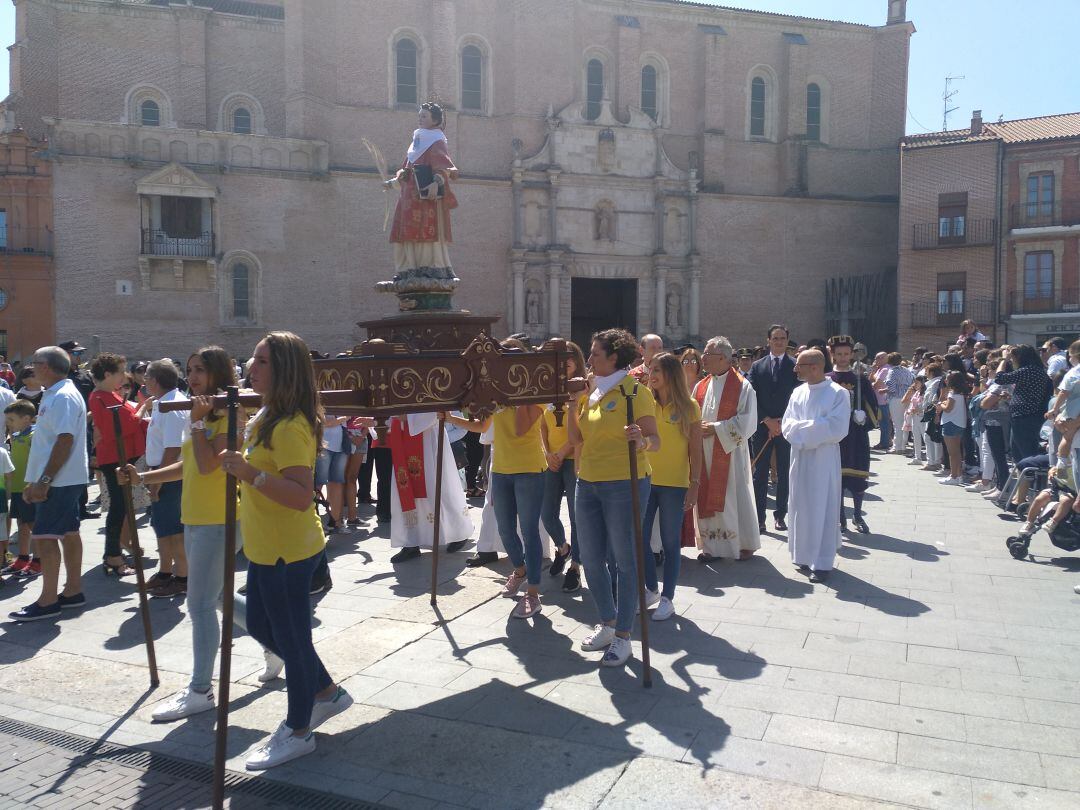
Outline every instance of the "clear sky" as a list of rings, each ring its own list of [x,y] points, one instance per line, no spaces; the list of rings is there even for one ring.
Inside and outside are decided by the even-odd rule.
[[[1009,119],[1080,111],[1080,86],[1076,70],[1067,66],[1075,63],[1080,17],[1080,0],[908,0],[908,16],[918,30],[912,40],[907,128],[909,133],[939,130],[942,124],[945,76],[966,76],[952,86],[959,91],[949,106],[958,108],[949,119],[950,128],[959,128],[969,121],[972,109],[981,109],[985,120]],[[716,4],[882,26],[887,16],[887,0],[699,0]],[[9,0],[0,0],[0,41],[5,47],[14,41],[14,7]],[[8,87],[8,62],[0,55],[0,87]]]

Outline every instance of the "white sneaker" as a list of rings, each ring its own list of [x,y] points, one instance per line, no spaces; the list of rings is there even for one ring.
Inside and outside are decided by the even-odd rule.
[[[948,476],[949,477],[940,478],[938,483],[942,485],[950,485],[954,486],[963,485],[962,479],[955,478]]]
[[[988,500],[993,500],[1001,496],[1001,492],[999,489],[995,487],[987,492],[983,493],[983,497]]]
[[[193,690],[189,687],[156,708],[152,713],[153,722],[171,722],[200,713],[213,710],[215,706],[214,694],[212,689],[205,693],[201,693]]]
[[[919,459],[915,458],[908,462],[909,465],[916,466],[923,466],[923,462]]]
[[[631,639],[615,636],[612,641],[601,661],[601,666],[612,667],[623,666],[630,657],[632,653]]]
[[[326,700],[316,700],[311,713],[310,728],[313,731],[332,717],[343,712],[353,705],[354,701],[350,694],[339,685],[333,697]]]
[[[666,597],[661,597],[658,606],[653,612],[652,617],[653,621],[664,621],[669,619],[675,615],[675,609],[671,600]]]
[[[658,604],[661,598],[660,593],[658,592],[651,591],[646,588],[645,591],[645,604],[646,610]],[[636,614],[640,614],[640,602],[636,609]]]
[[[585,637],[580,643],[580,649],[587,651],[596,651],[607,648],[615,637],[615,632],[614,627],[603,624],[596,624],[593,633]]]
[[[284,666],[284,661],[271,651],[264,648],[265,669],[258,677],[259,683],[266,683],[275,679],[279,676]]]
[[[966,491],[980,493],[986,492],[993,488],[991,484],[978,481],[966,487],[965,486]]]
[[[250,771],[265,770],[314,752],[316,745],[314,734],[310,730],[305,737],[294,736],[292,730],[283,721],[277,729],[262,745],[258,747],[246,761],[246,769]]]
[[[1080,585],[1076,585],[1078,586],[1074,586],[1074,593],[1079,594],[1080,594]]]

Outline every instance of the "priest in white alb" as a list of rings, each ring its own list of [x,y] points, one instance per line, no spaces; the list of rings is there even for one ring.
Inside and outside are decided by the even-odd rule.
[[[700,553],[699,560],[706,561],[717,557],[747,559],[760,547],[760,535],[756,512],[748,441],[757,428],[757,402],[753,387],[732,367],[733,347],[726,337],[715,337],[707,342],[702,357],[702,368],[709,376],[699,382],[694,391],[694,397],[701,408],[704,443],[704,461],[697,505]]]
[[[795,371],[803,382],[792,394],[781,424],[782,435],[791,443],[789,519],[788,544],[793,561],[811,582],[824,582],[833,567],[836,554],[840,547],[841,467],[839,442],[847,435],[850,421],[850,396],[846,389],[826,377],[824,355],[815,348],[801,353],[796,361]]]
[[[436,413],[420,413],[391,419],[385,444],[391,451],[394,478],[391,488],[391,546],[400,550],[390,559],[393,564],[420,556],[421,547],[431,549],[433,544],[438,439],[444,441],[441,496],[440,543],[449,552],[459,551],[473,532],[468,506],[443,422]]]

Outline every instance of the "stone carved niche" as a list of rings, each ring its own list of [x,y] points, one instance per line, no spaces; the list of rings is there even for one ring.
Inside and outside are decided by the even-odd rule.
[[[596,241],[614,242],[616,238],[616,210],[613,202],[609,200],[604,200],[598,203],[594,211],[594,237]]]
[[[536,327],[541,326],[545,323],[544,318],[544,312],[543,293],[538,283],[534,281],[530,281],[527,286],[525,301],[525,306],[526,324],[530,327]]]
[[[683,298],[681,288],[676,285],[669,288],[666,298],[666,312],[665,319],[668,330],[675,331],[681,330],[682,325],[682,306]]]

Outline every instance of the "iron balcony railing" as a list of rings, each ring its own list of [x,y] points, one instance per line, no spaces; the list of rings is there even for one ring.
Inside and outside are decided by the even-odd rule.
[[[194,237],[175,237],[160,229],[143,229],[141,254],[146,255],[191,258],[208,258],[214,256],[216,252],[216,241],[214,232],[204,232]]]
[[[1010,223],[1012,229],[1016,229],[1061,226],[1071,226],[1080,225],[1080,199],[1067,199],[1057,203],[1029,202],[1012,204]]]
[[[0,254],[8,254],[53,255],[53,232],[47,228],[37,228],[9,225],[5,228],[0,227]]]
[[[997,221],[993,219],[966,220],[963,233],[958,235],[942,235],[940,224],[936,222],[914,224],[913,249],[917,250],[991,245],[995,242]]]
[[[1010,301],[1010,314],[1014,315],[1023,314],[1035,314],[1059,312],[1080,312],[1080,289],[1074,288],[1061,288],[1057,289],[1044,285],[1033,285],[1012,293]]]
[[[910,304],[910,328],[929,328],[958,326],[962,321],[971,319],[977,323],[991,323],[996,321],[993,298],[969,298],[965,299],[959,312],[954,304],[947,305],[934,299],[917,301]]]

